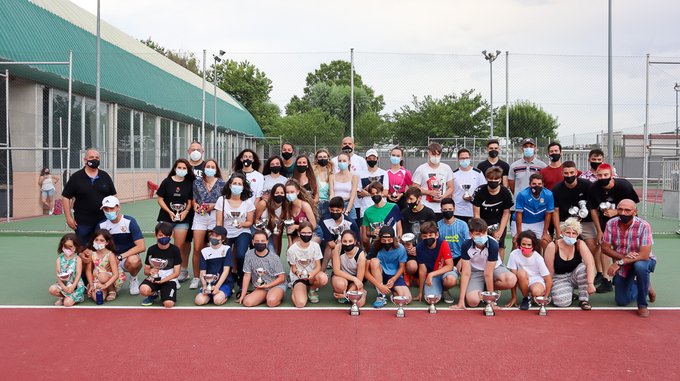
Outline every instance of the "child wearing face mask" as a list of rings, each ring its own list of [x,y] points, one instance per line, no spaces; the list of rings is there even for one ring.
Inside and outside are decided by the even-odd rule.
[[[56,268],[57,282],[48,288],[48,292],[58,298],[54,305],[69,307],[84,301],[84,296],[86,289],[81,276],[83,269],[83,263],[81,259],[78,255],[79,247],[79,239],[75,234],[70,233],[63,236],[60,241],[57,249],[58,257],[56,261]],[[60,275],[68,276],[68,279],[62,279]]]
[[[319,303],[318,289],[328,283],[328,277],[322,270],[321,265],[322,255],[320,247],[318,243],[312,241],[313,233],[313,225],[308,221],[304,221],[299,223],[298,229],[299,239],[287,249],[287,257],[290,267],[290,284],[293,290],[292,295],[292,300],[296,308],[302,308],[307,304],[308,298],[311,303]]]
[[[108,230],[99,229],[94,232],[90,242],[89,247],[93,252],[92,257],[92,261],[87,265],[88,293],[91,298],[95,300],[97,290],[102,290],[105,301],[111,301],[115,300],[119,291],[126,279],[125,273],[119,271],[119,265],[115,253],[115,248],[111,234]]]
[[[267,242],[268,240],[267,233],[263,230],[256,230],[253,234],[253,248],[246,253],[244,264],[244,275],[242,287],[244,291],[237,302],[247,307],[251,307],[259,305],[266,301],[267,307],[274,307],[279,305],[283,299],[286,290],[285,275],[281,261],[277,254],[270,252]],[[247,293],[249,283],[253,288],[253,292]]]
[[[542,256],[536,251],[539,246],[538,239],[532,231],[527,230],[522,232],[518,235],[518,249],[513,250],[510,254],[507,267],[517,276],[517,285],[522,293],[523,299],[520,305],[520,310],[529,310],[531,303],[531,296],[549,296],[552,284],[552,277],[548,269]],[[516,302],[516,288],[513,286],[511,303]]]
[[[358,243],[354,232],[349,230],[342,233],[340,240],[341,245],[336,245],[332,253],[333,259],[333,275],[332,279],[333,293],[334,297],[341,303],[348,303],[346,296],[347,291],[357,290],[364,291],[363,295],[359,302],[357,303],[359,307],[363,307],[366,301],[366,293],[364,289],[364,277],[366,270],[366,255]]]
[[[211,301],[216,305],[221,305],[227,302],[232,293],[234,281],[231,269],[234,265],[234,258],[230,247],[224,244],[227,238],[227,229],[221,226],[216,226],[209,236],[209,246],[202,249],[200,260],[200,274],[199,276],[202,286],[195,298],[195,305],[205,305]],[[214,275],[216,279],[206,280],[206,274]]]
[[[454,266],[454,262],[452,256],[449,246],[446,242],[440,235],[436,224],[431,221],[427,221],[421,227],[421,234],[422,240],[416,247],[416,252],[419,274],[419,292],[416,300],[424,301],[424,296],[431,295],[440,296],[456,285],[458,280],[458,273]],[[453,299],[449,299],[448,303],[453,303]]]
[[[151,306],[160,294],[162,304],[167,308],[173,307],[176,301],[177,289],[177,279],[180,273],[180,268],[182,260],[179,248],[170,243],[172,234],[172,225],[165,222],[159,222],[155,228],[155,235],[157,240],[157,244],[151,246],[147,251],[144,268],[144,274],[148,276],[142,283],[140,287],[140,294],[145,297],[142,303],[143,306]],[[151,265],[151,258],[156,259],[167,260],[166,264],[159,269]]]

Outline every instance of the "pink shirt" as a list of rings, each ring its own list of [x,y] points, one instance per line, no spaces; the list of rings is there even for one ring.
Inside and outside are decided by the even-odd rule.
[[[410,186],[413,184],[412,180],[412,176],[410,172],[402,166],[397,172],[393,172],[392,169],[388,169],[387,171],[389,182],[389,193],[393,193],[394,191],[393,185],[398,185],[402,188],[396,193],[402,193],[406,190],[406,186]]]

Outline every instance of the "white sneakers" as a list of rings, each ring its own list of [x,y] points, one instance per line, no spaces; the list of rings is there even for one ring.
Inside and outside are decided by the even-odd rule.
[[[177,279],[179,282],[183,282],[187,280],[189,276],[188,271],[188,269],[184,268],[183,267],[180,271],[180,273]]]
[[[200,286],[200,282],[199,278],[194,277],[191,282],[189,287],[191,288],[189,289],[196,289]]]
[[[130,275],[129,288],[130,295],[139,295],[140,291],[139,290],[139,282],[136,276],[134,276]]]

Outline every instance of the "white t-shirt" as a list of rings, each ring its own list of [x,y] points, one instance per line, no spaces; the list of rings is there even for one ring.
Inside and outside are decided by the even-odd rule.
[[[522,254],[520,249],[515,249],[510,254],[507,267],[512,270],[522,269],[527,272],[530,279],[533,278],[543,277],[549,275],[551,275],[542,257],[535,251],[533,251],[531,257],[526,257]]]
[[[470,185],[468,192],[470,196],[472,195],[479,186],[486,184],[486,179],[479,169],[470,166],[470,170],[464,171],[461,169],[456,169],[453,173],[454,187],[453,198],[455,205],[455,211],[454,213],[456,216],[473,217],[473,206],[471,202],[463,199],[465,192],[463,185]]]
[[[277,176],[279,177],[274,178],[270,175],[265,175],[264,178],[264,184],[262,188],[262,192],[268,192],[277,184],[281,184],[285,186],[285,184],[288,180],[289,179],[282,175]]]
[[[357,175],[361,175],[365,171],[367,171],[368,167],[365,158],[355,154],[350,155],[350,162],[349,171],[353,174]],[[338,160],[337,156],[330,159],[334,165],[334,170],[336,174],[340,171],[338,167]]]
[[[306,267],[307,272],[310,273],[315,269],[316,264],[316,260],[322,260],[323,258],[319,244],[310,240],[308,248],[302,248],[297,242],[287,249],[287,259],[290,265],[294,265],[299,266],[296,261],[300,258],[308,258],[312,260],[311,264]],[[291,283],[294,282],[298,279],[297,275],[293,272],[291,267],[290,273]],[[298,268],[298,272],[303,269]]]
[[[446,192],[446,182],[447,182],[453,179],[453,172],[449,164],[441,163],[435,168],[430,167],[429,162],[427,162],[419,166],[413,174],[412,179],[413,183],[423,188],[433,190],[432,184],[435,178],[440,183],[442,195]],[[431,197],[429,196],[423,196],[423,204],[431,209],[436,213],[441,213],[441,206],[439,202],[430,201]]]
[[[250,199],[254,204],[255,199],[261,197],[264,187],[264,177],[259,171],[255,171],[244,173],[250,185],[253,195]]]
[[[215,209],[223,212],[223,226],[227,229],[227,238],[234,238],[245,232],[250,233],[250,228],[238,228],[232,225],[235,219],[236,219],[242,223],[245,222],[248,213],[255,210],[255,207],[251,199],[242,202],[238,208],[232,208],[228,201],[221,195],[216,202]],[[230,212],[240,212],[239,216],[233,216]]]
[[[367,170],[361,173],[360,176],[359,183],[357,188],[365,188],[371,183],[370,179],[374,177],[377,178],[383,177],[381,182],[385,190],[389,190],[389,179],[386,171],[378,167],[375,172],[370,172]],[[365,196],[367,197],[359,198],[357,196],[357,201],[355,201],[355,206],[361,208],[361,216],[362,218],[366,209],[374,204],[370,196]]]

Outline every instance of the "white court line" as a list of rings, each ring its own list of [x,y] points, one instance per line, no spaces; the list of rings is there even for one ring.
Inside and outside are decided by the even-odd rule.
[[[245,310],[264,311],[262,310],[273,311],[348,311],[350,306],[322,307],[309,306],[302,308],[286,306],[272,308],[264,306],[253,307],[233,306],[222,307],[218,306],[178,306],[170,308],[160,306],[108,306],[76,305],[71,307],[34,305],[0,305],[0,310],[5,309],[60,309],[64,310],[81,309],[88,309],[104,310],[108,309],[123,310],[191,310],[214,311]],[[592,310],[597,311],[626,311],[637,310],[637,307],[593,307]],[[482,311],[483,307],[469,308],[465,310],[451,310],[447,306],[437,307],[438,312],[445,311]],[[380,309],[376,309],[371,307],[365,307],[360,309],[363,312],[374,311],[378,312],[382,310],[396,311],[397,307],[385,307]],[[581,307],[567,307],[565,308],[548,308],[549,311],[580,311]],[[659,310],[680,311],[680,307],[649,307],[650,310]],[[427,310],[427,307],[411,307],[405,306],[405,310],[423,311]],[[502,312],[520,312],[527,313],[516,308],[501,308]],[[538,311],[536,307],[529,311]]]

